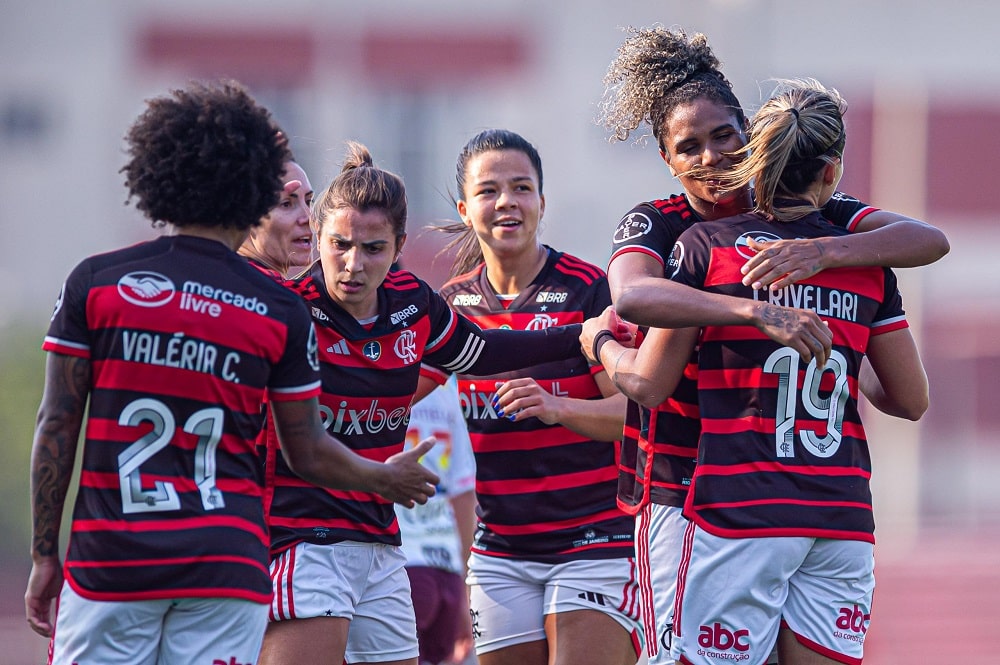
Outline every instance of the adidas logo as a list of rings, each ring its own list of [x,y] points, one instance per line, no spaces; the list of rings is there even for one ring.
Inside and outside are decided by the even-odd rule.
[[[605,597],[603,594],[590,591],[586,591],[578,594],[578,598],[588,601],[588,602],[595,603],[602,606],[606,606]]]
[[[332,353],[340,355],[349,355],[349,350],[345,339],[341,339],[336,343],[330,346],[326,349],[327,353]]]

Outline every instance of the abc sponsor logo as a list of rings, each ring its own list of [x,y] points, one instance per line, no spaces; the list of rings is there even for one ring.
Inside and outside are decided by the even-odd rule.
[[[734,661],[749,660],[750,654],[749,629],[730,629],[717,622],[710,626],[702,625],[699,629],[699,633],[697,641],[700,648],[697,651],[699,655]]]
[[[839,611],[835,624],[837,629],[833,632],[835,637],[855,642],[863,642],[864,638],[870,619],[870,614],[862,610],[858,605],[854,604],[853,607],[842,607]]]
[[[176,288],[173,282],[165,276],[159,273],[148,271],[135,271],[122,276],[119,280],[117,286],[118,292],[127,302],[144,307],[159,307],[165,305],[173,298]]]

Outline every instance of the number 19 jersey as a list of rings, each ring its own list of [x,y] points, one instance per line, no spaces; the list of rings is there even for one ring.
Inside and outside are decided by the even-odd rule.
[[[834,337],[832,354],[824,368],[802,363],[793,348],[781,346],[750,326],[704,327],[700,336],[698,391],[702,430],[693,482],[684,513],[709,533],[723,537],[754,537],[797,536],[875,541],[870,488],[871,463],[865,433],[858,412],[858,374],[870,337],[907,327],[893,271],[878,267],[828,269],[776,292],[756,291],[742,284],[741,267],[753,254],[746,241],[817,237],[847,234],[815,213],[791,222],[772,223],[753,213],[693,226],[682,234],[667,265],[674,280],[711,292],[749,298],[766,298],[774,304],[814,310],[829,325]]]

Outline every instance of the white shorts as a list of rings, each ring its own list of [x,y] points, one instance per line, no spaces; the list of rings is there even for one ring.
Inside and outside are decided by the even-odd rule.
[[[741,662],[762,663],[775,644],[780,626],[784,622],[801,644],[827,657],[846,663],[861,663],[874,586],[874,548],[870,542],[793,537],[729,539],[714,536],[691,523],[685,533],[685,545],[679,570],[675,614],[674,653],[693,665]]]
[[[104,665],[187,665],[194,663],[257,663],[267,621],[267,606],[246,600],[229,598],[192,598],[128,601],[94,601],[83,598],[64,582],[59,599],[55,631],[50,645],[52,665],[69,665],[77,663],[100,663]]]
[[[647,653],[650,665],[673,665],[675,658],[670,654],[673,632],[673,615],[678,566],[680,561],[685,528],[688,523],[679,507],[647,503],[636,516],[636,554],[640,597],[644,629],[647,639]]]
[[[270,620],[277,621],[328,616],[350,619],[346,652],[347,662],[380,662],[410,659],[419,656],[415,620],[408,577],[404,568],[406,560],[398,546],[346,541],[330,545],[299,544],[283,553],[271,563],[271,574],[275,595],[271,605]]]
[[[473,635],[477,654],[483,654],[513,645],[546,639],[543,619],[547,615],[585,609],[600,611],[614,619],[630,636],[638,654],[644,642],[639,614],[635,559],[629,558],[575,561],[559,564],[550,564],[474,554],[470,555],[467,582],[470,588],[470,608],[473,618]]]

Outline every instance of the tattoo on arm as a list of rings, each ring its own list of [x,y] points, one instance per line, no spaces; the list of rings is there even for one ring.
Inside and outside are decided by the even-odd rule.
[[[793,331],[793,325],[795,321],[795,316],[786,309],[765,304],[761,312],[761,319],[766,326],[776,328],[780,328],[789,332]]]
[[[71,480],[86,403],[90,388],[91,369],[89,360],[77,357],[51,354],[47,361],[45,389],[37,419],[31,461],[31,492],[34,534],[32,544],[32,553],[41,556],[59,556],[58,538],[64,504]]]

